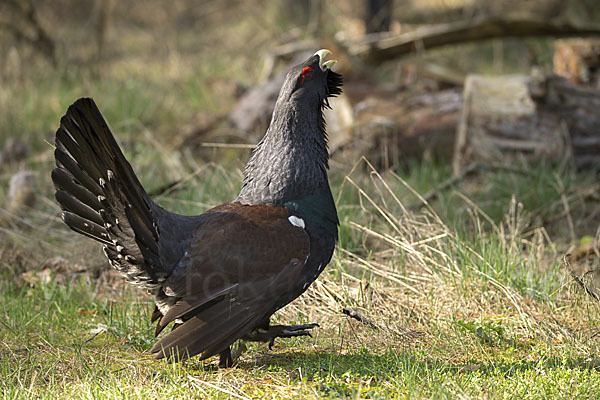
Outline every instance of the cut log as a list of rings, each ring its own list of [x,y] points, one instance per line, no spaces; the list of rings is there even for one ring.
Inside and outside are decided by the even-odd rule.
[[[368,97],[354,105],[355,124],[353,129],[345,141],[336,138],[332,143],[331,152],[335,161],[352,163],[361,156],[365,156],[379,168],[387,169],[392,166],[404,163],[412,159],[419,159],[426,154],[434,158],[451,159],[456,128],[462,102],[462,95],[459,89],[455,88],[427,93],[388,96]]]
[[[543,112],[557,116],[562,122],[568,133],[574,163],[579,168],[600,169],[600,91],[592,88],[578,86],[569,82],[565,78],[553,75],[541,82],[533,81],[530,88],[532,93],[536,93],[539,97],[533,97],[538,108]]]
[[[416,50],[428,49],[448,45],[504,37],[523,37],[538,36],[565,37],[600,36],[600,26],[580,26],[568,23],[518,18],[480,18],[472,20],[440,24],[426,27],[417,30],[386,38],[375,38],[367,37],[358,42],[346,44],[350,53],[361,58],[370,63],[378,63],[391,60],[412,53]]]
[[[576,86],[561,77],[553,76],[537,80],[528,76],[485,77],[471,74],[466,80],[464,90],[464,103],[456,136],[453,166],[455,175],[459,175],[467,165],[473,162],[498,162],[509,163],[519,158],[542,158],[559,162],[571,157],[574,164],[580,168],[600,168],[600,91]]]
[[[600,88],[600,39],[570,39],[566,40],[557,40],[555,43],[555,51],[553,59],[554,72],[558,75],[563,76],[573,83],[579,85]]]

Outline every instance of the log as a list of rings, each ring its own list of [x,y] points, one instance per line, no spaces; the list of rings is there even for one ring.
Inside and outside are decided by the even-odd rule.
[[[465,81],[463,106],[456,136],[453,165],[454,173],[458,176],[472,162],[494,162],[509,163],[522,158],[543,158],[557,162],[563,162],[569,158],[579,169],[589,168],[598,169],[600,165],[600,91],[575,85],[564,78],[554,75],[542,78],[518,75],[512,76],[488,77],[470,74]]]
[[[495,38],[540,36],[563,37],[600,36],[600,26],[580,26],[566,22],[557,22],[520,18],[479,18],[472,20],[440,24],[426,27],[417,30],[386,38],[380,38],[366,37],[359,42],[346,44],[350,53],[361,58],[370,63],[378,63],[391,60],[412,53],[416,50],[427,49],[449,45]]]
[[[462,102],[462,89],[455,87],[444,90],[413,94],[408,92],[402,92],[395,86],[377,85],[367,82],[355,82],[351,85],[346,85],[344,94],[336,98],[330,99],[331,109],[325,110],[328,132],[330,153],[336,163],[352,163],[359,157],[364,155],[377,165],[386,168],[399,162],[403,162],[411,158],[421,158],[425,153],[436,158],[451,159],[456,128]],[[197,129],[193,135],[194,143],[222,140],[210,135],[210,131],[217,130],[217,126],[226,125],[245,138],[245,143],[252,143],[262,135],[267,127],[283,77],[279,76],[248,90],[226,117],[226,121],[222,121],[205,129]],[[191,146],[193,141],[185,140],[185,146]]]
[[[555,50],[553,60],[554,73],[563,76],[573,83],[579,85],[591,87],[600,88],[600,39],[569,39],[567,40],[557,40],[555,43]]]
[[[553,75],[541,82],[534,81],[529,89],[540,97],[533,97],[538,108],[546,113],[555,115],[562,121],[568,132],[573,160],[576,166],[581,169],[588,168],[598,170],[600,166],[600,90],[583,86],[578,86],[559,76]]]
[[[368,96],[354,105],[355,122],[349,136],[342,138],[331,135],[331,151],[333,159],[340,162],[352,162],[364,155],[379,168],[386,169],[392,166],[402,164],[412,159],[419,159],[425,155],[438,159],[451,159],[456,128],[462,102],[461,90],[456,88],[416,94],[405,93],[401,96],[397,93]]]
[[[268,126],[275,104],[276,100],[285,77],[283,73],[274,78],[251,88],[241,97],[239,101],[229,113],[228,118],[233,127],[240,131],[250,133],[250,138],[260,137],[264,132]]]
[[[464,92],[464,103],[456,135],[453,165],[454,174],[459,175],[466,166],[472,162],[506,162],[511,155],[525,153],[558,159],[564,150],[562,139],[561,125],[555,116],[546,113],[538,115],[535,103],[529,93],[530,77],[521,75],[490,77],[470,74],[465,81]]]

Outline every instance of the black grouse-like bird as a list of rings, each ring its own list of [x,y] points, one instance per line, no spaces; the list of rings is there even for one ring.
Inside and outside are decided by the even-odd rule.
[[[154,295],[156,306],[151,321],[157,321],[156,336],[172,321],[175,328],[157,342],[151,350],[159,358],[167,357],[182,360],[198,354],[204,359],[220,353],[220,366],[230,366],[233,362],[230,346],[239,339],[273,343],[275,338],[309,335],[308,330],[317,325],[268,325],[271,315],[303,293],[330,261],[338,234],[338,218],[328,181],[328,151],[323,108],[329,107],[328,98],[341,93],[342,77],[329,69],[336,62],[323,60],[330,51],[321,50],[288,73],[278,98],[268,130],[254,151],[246,168],[242,189],[236,199],[197,216],[184,216],[168,212],[153,202],[145,191],[125,158],[93,100],[83,97],[70,106],[56,133],[55,168],[52,173],[57,199],[63,209],[62,218],[71,229],[100,242],[111,264],[129,282]]]

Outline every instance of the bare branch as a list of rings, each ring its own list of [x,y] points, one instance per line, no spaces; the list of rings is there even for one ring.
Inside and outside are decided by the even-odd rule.
[[[566,22],[556,22],[518,18],[509,19],[494,17],[440,24],[382,39],[378,37],[367,37],[360,42],[349,45],[349,51],[354,55],[359,56],[368,62],[375,63],[389,60],[412,53],[417,49],[428,49],[453,44],[476,41],[494,38],[512,37],[547,36],[558,37],[581,36],[595,36],[600,35],[600,26],[579,26]]]

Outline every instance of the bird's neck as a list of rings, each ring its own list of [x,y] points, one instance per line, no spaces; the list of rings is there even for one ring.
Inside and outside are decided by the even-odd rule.
[[[309,109],[301,109],[308,106],[297,105],[282,107],[277,104],[273,115],[271,123],[265,135],[256,148],[245,170],[244,184],[236,200],[246,204],[264,204],[283,205],[287,202],[295,200],[324,191],[330,192],[327,177],[328,157],[327,142],[322,113],[320,105],[315,105]]]

